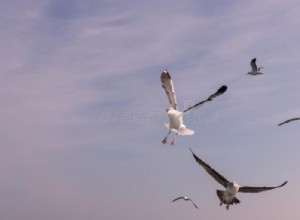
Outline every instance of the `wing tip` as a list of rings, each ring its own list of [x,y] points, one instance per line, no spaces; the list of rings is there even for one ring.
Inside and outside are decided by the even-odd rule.
[[[189,148],[189,149],[194,156],[194,153],[190,147]]]
[[[219,92],[223,93],[226,92],[228,87],[226,85],[222,85],[219,89]]]
[[[191,152],[195,160],[197,161],[201,160],[196,156],[198,155],[195,155],[195,154],[190,147],[189,149]]]

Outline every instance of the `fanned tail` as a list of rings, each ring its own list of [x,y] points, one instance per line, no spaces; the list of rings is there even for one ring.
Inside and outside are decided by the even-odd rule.
[[[224,195],[225,191],[221,190],[217,190],[216,192],[218,197],[220,200],[220,207],[222,204],[226,204],[226,209],[228,210],[230,205],[237,204],[241,202],[235,197],[232,199],[233,200],[229,202],[224,199]]]
[[[220,200],[221,203],[220,206],[223,202],[225,205],[225,200],[223,199],[224,195],[224,192],[226,191],[220,190],[216,190],[217,195]]]
[[[178,134],[181,135],[193,135],[194,133],[194,131],[189,129],[185,127],[180,127],[178,130]]]

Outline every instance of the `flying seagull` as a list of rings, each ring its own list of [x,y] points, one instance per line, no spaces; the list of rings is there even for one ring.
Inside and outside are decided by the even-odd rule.
[[[283,122],[277,125],[280,126],[287,123],[292,122],[290,121],[300,120],[300,117],[295,117],[297,118],[292,118]]]
[[[227,90],[227,86],[224,85],[219,88],[218,91],[213,94],[203,101],[200,102],[191,107],[188,108],[182,112],[178,110],[178,106],[177,104],[176,97],[173,84],[172,79],[168,71],[166,70],[162,72],[161,77],[161,82],[169,100],[170,107],[166,110],[169,117],[169,123],[164,124],[169,130],[168,134],[166,136],[161,143],[165,144],[167,143],[167,139],[171,132],[172,131],[176,133],[176,135],[193,135],[194,131],[187,128],[186,127],[183,123],[183,118],[182,120],[183,115],[188,113],[193,110],[198,108],[206,102],[213,100],[216,97],[222,94]],[[176,143],[176,136],[175,136],[171,143],[171,145],[175,145]]]
[[[203,167],[206,172],[220,184],[227,189],[225,190],[216,190],[217,195],[220,200],[220,207],[222,204],[226,204],[226,209],[228,210],[230,205],[237,204],[241,202],[235,197],[237,192],[248,193],[256,193],[274,189],[277,188],[282,187],[288,182],[286,181],[279,186],[271,187],[261,187],[245,186],[241,186],[234,182],[229,181],[224,177],[195,155],[191,149],[190,150],[197,163]]]
[[[191,201],[195,207],[196,208],[198,209],[197,205],[189,198],[185,196],[183,197],[179,197],[171,201],[174,202],[180,199],[184,199],[186,201]]]
[[[260,70],[265,67],[257,67],[256,62],[256,58],[255,58],[253,59],[252,59],[250,64],[252,68],[252,71],[250,72],[248,72],[248,74],[253,75],[260,75],[264,73],[260,71]]]

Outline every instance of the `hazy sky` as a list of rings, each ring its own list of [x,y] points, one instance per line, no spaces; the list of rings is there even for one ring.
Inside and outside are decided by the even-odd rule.
[[[278,128],[277,124],[291,117],[300,116],[299,88],[300,44],[300,4],[297,0],[241,1],[230,1],[192,0],[188,1],[166,0],[139,1],[129,0],[116,1],[108,0],[29,0],[25,1],[1,0],[0,5],[0,122],[0,220],[83,220],[124,220],[141,219],[146,220],[217,219],[230,220],[234,219],[299,220],[300,216],[299,132],[300,125],[297,121]],[[163,124],[168,121],[165,111],[169,104],[160,82],[160,73],[167,68],[173,77],[178,103],[181,110],[213,93],[224,83],[229,87],[227,92],[184,118],[187,126],[195,131],[195,135],[178,137],[176,148],[160,143],[168,131]],[[288,184],[282,188],[260,194],[237,194],[240,204],[230,207],[229,211],[220,206],[215,190],[222,189],[194,160],[188,148],[192,148],[197,155],[230,180],[236,181],[241,185],[273,186],[288,180]],[[245,74],[250,70],[250,60],[255,57],[259,66],[264,66],[265,75],[254,77]],[[175,197],[184,195],[190,196],[198,206],[199,210],[184,201],[171,202]]]

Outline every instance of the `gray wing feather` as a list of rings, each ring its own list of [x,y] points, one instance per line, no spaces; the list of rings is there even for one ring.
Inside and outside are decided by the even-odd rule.
[[[248,193],[255,193],[271,190],[277,188],[284,187],[282,186],[286,185],[287,181],[285,181],[285,182],[278,186],[272,187],[255,187],[247,186],[243,186],[239,188],[239,192]]]
[[[195,155],[191,149],[189,150],[192,152],[193,156],[198,164],[202,166],[207,173],[212,177],[220,184],[226,188],[228,183],[230,182],[224,177],[216,171],[203,161]]]
[[[190,198],[189,201],[191,201],[195,207],[196,208],[198,209],[198,207]]]
[[[285,121],[277,125],[280,126],[287,123],[292,122],[290,121],[300,120],[300,119],[298,116],[297,118],[293,118]]]
[[[174,202],[180,199],[184,199],[184,197],[179,197],[171,201]]]
[[[258,71],[258,69],[256,63],[256,58],[255,58],[251,60],[251,63],[252,71]]]
[[[166,70],[162,72],[161,76],[161,80],[162,86],[164,89],[166,93],[169,100],[170,105],[173,109],[177,110],[177,104],[176,97],[173,84],[172,79],[168,71]]]

